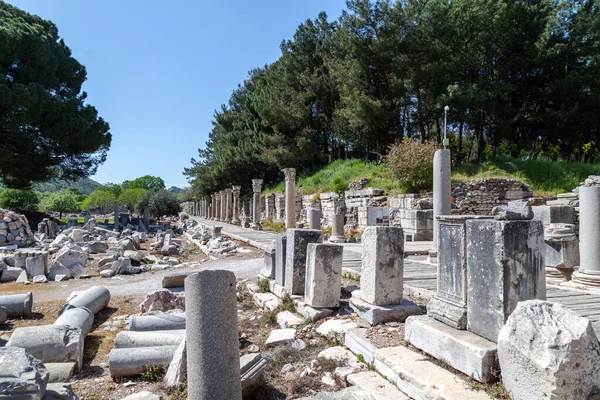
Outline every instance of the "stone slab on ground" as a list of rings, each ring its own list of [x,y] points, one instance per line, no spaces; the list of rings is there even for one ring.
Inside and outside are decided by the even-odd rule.
[[[427,357],[403,346],[384,348],[375,350],[375,369],[386,376],[388,380],[396,385],[402,392],[415,399],[464,400],[489,400],[490,398],[485,392],[471,390],[466,382],[458,376],[428,360]]]
[[[264,359],[260,353],[251,353],[240,356],[240,368],[242,392],[245,395],[252,390],[255,385],[259,383],[262,376],[262,372],[267,365],[267,360]]]
[[[360,290],[356,290],[352,292],[352,297],[349,303],[351,308],[358,314],[361,319],[371,325],[375,325],[390,321],[403,321],[408,317],[414,315],[420,315],[423,313],[420,306],[405,299],[401,300],[400,304],[386,305],[375,305],[362,300]]]
[[[454,329],[428,316],[415,316],[407,318],[405,326],[405,339],[417,348],[444,362],[478,381],[486,383],[494,380],[496,372],[499,368],[497,361],[497,348],[496,344],[468,331]]]
[[[42,399],[43,400],[78,400],[80,399],[75,393],[72,389],[71,383],[59,382],[49,383],[46,388],[46,391]]]
[[[302,301],[296,301],[295,303],[296,307],[296,311],[304,317],[310,319],[314,322],[328,317],[333,314],[333,310],[328,308],[314,308]]]
[[[161,398],[160,396],[152,393],[148,391],[144,391],[136,393],[135,393],[125,397],[120,400],[160,400]]]
[[[357,328],[357,324],[353,320],[349,319],[331,319],[322,323],[316,330],[316,332],[324,336],[327,336],[332,333],[343,334],[349,330]]]
[[[49,383],[66,382],[70,380],[75,372],[76,364],[73,362],[69,362],[65,363],[44,363],[49,373]]]
[[[283,311],[277,314],[276,319],[278,324],[282,329],[287,328],[295,327],[304,324],[305,320],[293,313],[289,311]]]
[[[367,328],[355,328],[346,332],[345,337],[344,345],[349,349],[356,355],[362,355],[364,359],[367,363],[372,363],[374,360],[374,354],[376,347],[366,338]]]
[[[355,374],[351,374],[347,376],[347,381],[351,384],[366,392],[370,393],[373,399],[384,400],[409,400],[409,397],[407,396],[392,384],[382,377],[375,371],[366,371]]]
[[[336,392],[319,392],[313,396],[307,397],[303,397],[296,400],[374,400],[370,393],[355,386],[352,386],[347,388],[340,390]]]
[[[266,341],[265,344],[266,347],[282,345],[292,342],[295,338],[296,330],[292,328],[288,328],[284,329],[276,329],[270,332],[269,336]]]
[[[262,308],[266,308],[272,311],[282,302],[277,296],[272,293],[253,293],[252,295],[254,300],[256,304]]]

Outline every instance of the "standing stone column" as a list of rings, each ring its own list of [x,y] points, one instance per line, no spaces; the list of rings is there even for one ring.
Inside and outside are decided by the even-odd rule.
[[[295,181],[296,177],[296,168],[285,168],[283,170],[285,177],[285,215],[286,229],[296,228],[296,185]]]
[[[439,149],[434,153],[433,172],[433,249],[430,253],[430,262],[437,262],[439,227],[439,222],[437,218],[442,215],[451,215],[451,152],[447,149]]]
[[[119,204],[116,200],[114,203],[114,228],[115,230],[119,230],[120,225],[119,222],[119,216],[120,218],[119,211]]]
[[[344,236],[344,222],[345,216],[342,214],[334,214],[332,218],[332,234],[330,238],[329,237],[329,242],[334,243],[342,243],[345,241]]]
[[[307,211],[308,220],[309,224],[309,229],[317,229],[317,230],[321,229],[321,210],[316,208],[309,208]]]
[[[218,193],[220,193],[220,206],[219,210],[220,214],[220,221],[222,221],[224,222],[226,218],[226,211],[225,213],[226,207],[226,194],[225,190],[222,190]]]
[[[238,343],[236,289],[236,277],[231,271],[218,270],[214,271],[204,270],[186,277],[184,285],[187,299],[186,315],[187,375],[194,378],[188,380],[188,399],[195,400],[213,399],[218,400],[242,400],[242,394]]]
[[[304,295],[305,286],[307,261],[307,249],[309,243],[323,243],[323,234],[320,230],[302,229],[288,229],[286,233],[286,262],[284,282],[286,290],[292,295]]]
[[[219,192],[215,192],[215,204],[214,211],[215,215],[214,220],[216,221],[220,221],[220,206],[221,196]]]
[[[214,192],[212,195],[211,193],[211,200],[210,209],[211,207],[210,218],[211,220],[215,219],[215,211],[216,197]]]
[[[225,207],[226,215],[225,222],[230,223],[232,222],[232,190],[231,188],[227,188],[226,190],[225,188],[226,198],[226,203]]]
[[[253,197],[253,221],[252,228],[258,230],[262,229],[261,228],[260,220],[261,214],[260,200],[261,196],[261,190],[263,179],[252,179]]]
[[[594,287],[600,286],[600,181],[600,177],[590,176],[579,189],[579,213],[580,266],[578,271],[574,272],[572,278],[573,282]]]
[[[232,224],[240,225],[239,212],[239,198],[240,194],[241,186],[232,186],[233,203],[232,208]]]

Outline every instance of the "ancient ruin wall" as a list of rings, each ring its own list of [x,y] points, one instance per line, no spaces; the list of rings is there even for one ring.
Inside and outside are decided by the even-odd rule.
[[[457,209],[459,214],[483,215],[487,215],[491,214],[492,208],[497,205],[508,204],[509,201],[520,199],[528,198],[533,196],[527,185],[520,181],[515,179],[493,178],[481,178],[458,184],[453,186],[452,191],[453,203],[454,201],[453,209]]]
[[[9,210],[0,209],[0,246],[5,245],[11,245],[26,246],[32,244],[34,241],[33,235],[26,217]]]

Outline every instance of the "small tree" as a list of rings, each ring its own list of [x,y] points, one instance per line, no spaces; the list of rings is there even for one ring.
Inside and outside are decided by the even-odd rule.
[[[5,189],[0,194],[0,208],[23,211],[36,210],[40,200],[36,193],[31,190]]]
[[[432,189],[433,183],[433,160],[434,154],[438,147],[435,143],[431,142],[419,143],[418,141],[410,139],[406,139],[395,145],[391,146],[388,154],[385,158],[385,162],[395,177],[400,180],[400,186],[405,190],[411,192],[428,191]]]
[[[78,202],[77,197],[74,192],[68,189],[64,189],[51,194],[47,202],[47,209],[50,211],[59,212],[59,218],[63,218],[62,217],[63,212],[74,212],[79,210]]]
[[[119,195],[118,200],[119,203],[127,206],[129,210],[133,210],[136,206],[141,198],[148,190],[141,188],[134,188],[132,189],[126,189]]]
[[[114,202],[117,200],[113,193],[105,190],[95,190],[82,202],[82,209],[89,210],[97,208],[100,209],[101,213],[105,215],[106,211],[114,207]]]
[[[181,212],[181,208],[180,204],[175,195],[165,190],[161,190],[153,193],[149,200],[148,207],[149,213],[154,216],[158,219],[163,216],[177,216]]]

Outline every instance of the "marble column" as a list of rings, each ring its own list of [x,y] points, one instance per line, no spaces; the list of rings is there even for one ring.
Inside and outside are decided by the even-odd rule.
[[[451,152],[447,149],[439,149],[434,153],[433,170],[433,248],[430,254],[430,261],[437,263],[438,247],[439,225],[438,217],[444,215],[451,215]]]
[[[286,229],[296,228],[296,185],[295,181],[296,177],[296,168],[286,168],[282,170],[285,176],[285,215]]]
[[[226,200],[225,209],[226,215],[225,222],[230,223],[232,222],[232,189],[230,188],[226,188],[228,189],[225,189],[226,196]]]
[[[119,222],[120,217],[119,208],[119,204],[116,200],[114,203],[114,228],[115,230],[119,230],[120,225]]]
[[[211,211],[210,214],[210,218],[212,221],[215,217],[215,211],[216,197],[214,193],[210,195],[211,199],[210,207]]]
[[[252,228],[257,230],[261,230],[260,218],[261,220],[261,206],[260,208],[261,191],[263,180],[261,179],[252,179],[253,197],[253,221]]]
[[[232,224],[240,225],[239,212],[239,207],[240,209],[239,200],[241,186],[233,186],[232,189],[232,195],[233,199],[232,204]]]
[[[220,206],[221,196],[219,192],[215,192],[215,198],[214,215],[215,213],[214,220],[216,221],[220,221]]]
[[[581,186],[579,189],[579,217],[580,265],[579,270],[572,275],[573,282],[586,285],[592,287],[596,287],[600,286],[600,186],[594,185],[592,186]],[[590,176],[586,181],[593,181]]]
[[[226,192],[225,190],[221,190],[220,193],[221,197],[220,198],[220,220],[224,222],[225,222],[226,218]]]

